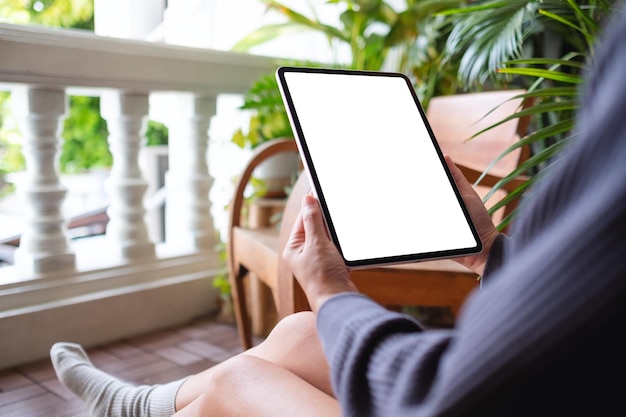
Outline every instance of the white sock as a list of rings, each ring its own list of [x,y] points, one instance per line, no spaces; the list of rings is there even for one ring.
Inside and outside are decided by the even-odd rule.
[[[179,380],[162,385],[144,385],[138,386],[121,380],[94,367],[85,351],[80,345],[71,343],[55,343],[50,350],[51,360],[58,378],[62,384],[84,401],[90,410],[92,417],[171,417],[175,412],[175,403],[176,395],[184,379]]]

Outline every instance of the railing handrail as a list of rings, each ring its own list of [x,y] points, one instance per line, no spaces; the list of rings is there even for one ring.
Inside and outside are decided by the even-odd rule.
[[[213,94],[244,93],[257,77],[276,68],[277,59],[273,58],[232,52],[172,45],[100,36],[85,30],[51,28],[0,23],[0,83],[20,83],[56,87],[110,88],[141,92],[171,91]]]

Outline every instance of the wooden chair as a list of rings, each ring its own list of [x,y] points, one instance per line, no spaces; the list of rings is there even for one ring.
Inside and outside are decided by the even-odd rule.
[[[252,328],[248,313],[248,302],[244,280],[250,273],[254,274],[254,278],[270,288],[276,305],[277,301],[278,256],[277,251],[279,234],[277,227],[259,227],[251,228],[247,226],[243,213],[246,206],[245,191],[256,168],[263,162],[275,155],[286,152],[298,153],[298,149],[293,139],[277,139],[263,144],[256,148],[236,183],[234,193],[229,205],[229,220],[227,248],[227,259],[235,317],[241,342],[244,348],[252,347]]]
[[[250,229],[242,226],[241,211],[243,204],[243,193],[255,167],[268,157],[280,152],[298,152],[293,140],[277,140],[258,148],[240,177],[230,206],[230,220],[228,249],[229,271],[236,319],[243,348],[252,346],[251,329],[243,280],[248,273],[252,272],[271,289],[279,317],[310,308],[305,297],[281,255],[290,231],[300,208],[302,196],[310,189],[306,175],[300,175],[292,189],[283,212],[279,231],[275,228]],[[464,141],[483,127],[512,113],[524,103],[518,99],[507,101],[523,91],[506,91],[491,93],[480,93],[433,98],[427,113],[429,120],[443,152],[450,155],[470,181],[474,182],[495,157],[517,140],[527,127],[527,119],[515,120],[501,125],[469,142]],[[353,271],[352,278],[360,291],[386,306],[433,306],[448,307],[456,315],[468,293],[477,286],[477,275],[450,260],[438,260],[411,264],[388,266]],[[524,151],[519,150],[501,161],[481,182],[481,186],[491,188],[504,174],[509,172],[528,156]],[[521,179],[508,185],[509,191],[520,184]],[[515,202],[504,207],[507,213],[515,207]],[[481,118],[495,108],[487,118]],[[501,211],[495,216],[504,216]]]

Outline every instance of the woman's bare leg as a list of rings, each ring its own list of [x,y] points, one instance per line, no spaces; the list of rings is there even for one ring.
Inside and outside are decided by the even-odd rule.
[[[267,388],[272,391],[272,384],[282,384],[288,382],[295,387],[307,386],[331,399],[332,393],[328,367],[315,328],[315,318],[312,312],[300,312],[287,317],[280,321],[263,342],[239,355],[189,378],[181,385],[176,397],[176,410],[182,410],[204,394],[204,401],[211,402],[207,398],[212,396],[213,389],[228,399],[242,392],[242,402],[246,397],[243,393],[261,392]],[[239,382],[234,391],[225,391],[226,383],[216,384],[216,379]],[[281,397],[286,398],[286,391],[282,392]],[[266,371],[268,376],[263,376]],[[199,405],[194,403],[194,408]]]
[[[341,415],[339,404],[333,397],[323,392],[295,374],[273,363],[252,355],[239,355],[216,366],[205,381],[204,392],[184,408],[175,414],[175,417],[239,416],[272,417],[291,416],[306,417],[337,417]]]
[[[98,417],[158,417],[170,417],[178,410],[178,416],[283,415],[339,416],[339,407],[332,395],[329,379],[329,371],[317,337],[313,313],[306,312],[293,315],[281,321],[262,344],[193,376],[165,384],[139,386],[122,380],[95,367],[82,346],[72,343],[60,342],[52,346],[50,356],[59,380],[88,406],[91,414]]]

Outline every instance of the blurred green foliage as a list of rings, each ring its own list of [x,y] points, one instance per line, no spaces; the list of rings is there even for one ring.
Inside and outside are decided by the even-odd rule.
[[[60,168],[63,173],[77,173],[94,167],[110,167],[112,163],[112,157],[108,147],[106,122],[99,115],[99,97],[71,96],[69,102],[69,114],[65,121],[62,135],[63,140],[60,158]]]
[[[81,29],[93,30],[94,26],[94,7],[93,0],[0,0],[0,22],[19,24],[31,24],[56,27],[76,28]]]
[[[233,135],[231,141],[242,148],[248,147],[252,149],[265,142],[272,139],[284,137],[292,137],[293,135],[287,114],[281,97],[279,91],[277,82],[273,74],[265,74],[256,80],[244,96],[244,104],[239,108],[243,110],[253,110],[254,114],[250,117],[248,129],[246,134],[243,129],[238,129]]]
[[[22,155],[20,146],[13,138],[18,135],[16,127],[11,124],[10,110],[8,105],[10,96],[9,92],[0,92],[0,128],[0,157],[0,198],[9,193],[14,191],[13,184],[5,182],[6,174],[24,169],[24,159]]]
[[[146,141],[146,145],[149,146],[168,145],[169,136],[169,132],[168,127],[161,123],[151,120],[148,121],[147,130],[145,134],[147,139]]]

